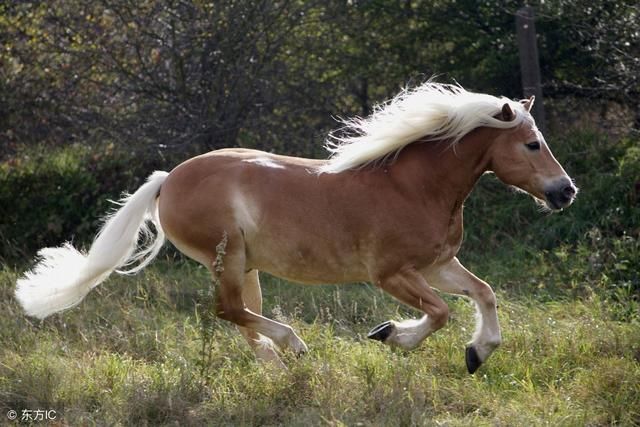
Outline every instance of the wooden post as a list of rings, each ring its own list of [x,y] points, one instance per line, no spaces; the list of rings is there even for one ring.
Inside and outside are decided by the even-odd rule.
[[[533,8],[529,6],[524,6],[517,11],[516,16],[517,37],[518,41],[523,91],[523,95],[527,98],[534,94],[536,100],[532,112],[539,129],[544,132],[546,129],[545,117],[542,93],[540,68],[536,37],[534,13]]]

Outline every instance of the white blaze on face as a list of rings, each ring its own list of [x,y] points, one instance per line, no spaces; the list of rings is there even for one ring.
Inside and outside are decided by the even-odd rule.
[[[260,157],[256,158],[243,160],[244,162],[257,164],[266,167],[278,169],[284,169],[284,166],[278,163],[274,160],[266,157]]]

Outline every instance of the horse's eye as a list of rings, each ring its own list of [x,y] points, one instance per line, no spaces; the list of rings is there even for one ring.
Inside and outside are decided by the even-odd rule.
[[[537,141],[533,141],[535,142],[530,142],[525,144],[528,149],[533,151],[540,150],[540,143]]]

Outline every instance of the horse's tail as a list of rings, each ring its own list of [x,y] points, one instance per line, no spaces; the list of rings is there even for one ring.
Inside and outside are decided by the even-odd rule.
[[[148,178],[146,183],[131,195],[124,196],[120,201],[121,208],[107,218],[87,254],[79,252],[69,242],[60,247],[42,249],[37,253],[40,259],[36,266],[17,281],[16,297],[27,314],[42,319],[54,313],[77,305],[91,289],[101,283],[116,269],[138,262],[136,266],[127,271],[117,271],[123,274],[133,274],[148,265],[159,252],[165,241],[165,236],[159,222],[157,199],[160,189],[169,173],[156,171]],[[151,221],[157,230],[154,237],[146,222]],[[138,241],[142,232],[146,240],[138,248]]]

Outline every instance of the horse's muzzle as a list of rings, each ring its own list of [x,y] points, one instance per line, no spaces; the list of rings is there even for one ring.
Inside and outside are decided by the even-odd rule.
[[[549,208],[553,210],[561,210],[571,204],[574,200],[578,190],[568,177],[564,177],[555,182],[545,189],[545,193],[546,203]]]

